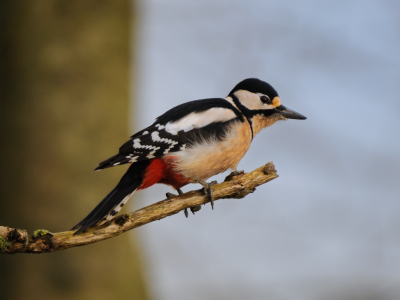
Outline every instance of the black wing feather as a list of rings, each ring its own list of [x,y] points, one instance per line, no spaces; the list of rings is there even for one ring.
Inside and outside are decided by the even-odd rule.
[[[169,122],[174,122],[179,120],[189,114],[194,112],[197,113],[205,111],[212,108],[225,108],[230,109],[236,114],[238,118],[243,118],[241,112],[230,103],[226,100],[221,98],[211,98],[209,99],[195,100],[181,104],[169,110],[162,115],[157,118],[155,124],[159,123],[161,124],[165,124]]]
[[[119,153],[100,163],[95,170],[99,170],[117,165],[146,160],[155,157],[161,157],[165,154],[178,151],[185,145],[188,147],[198,141],[205,138],[223,139],[226,135],[226,131],[231,122],[244,122],[244,116],[232,104],[224,99],[217,98],[192,101],[176,106],[157,118],[155,122],[150,126],[132,135],[130,140],[129,140],[119,148]],[[158,126],[164,127],[168,122],[176,122],[191,113],[200,113],[212,108],[226,108],[231,110],[235,113],[237,117],[225,122],[215,122],[201,128],[195,128],[186,132],[182,130],[175,134],[171,134]],[[155,141],[152,136],[153,132],[157,132],[160,139]],[[134,146],[136,141],[136,148]]]

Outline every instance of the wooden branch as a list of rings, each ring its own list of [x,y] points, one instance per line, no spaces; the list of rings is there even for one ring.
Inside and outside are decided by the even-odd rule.
[[[0,226],[0,253],[12,254],[19,253],[44,253],[62,250],[73,247],[86,245],[114,237],[119,235],[124,232],[157,220],[176,214],[181,211],[190,207],[207,203],[209,200],[204,194],[202,190],[196,190],[178,196],[171,201],[165,200],[150,205],[131,213],[118,216],[101,226],[90,228],[86,232],[73,236],[73,231],[60,232],[53,234],[46,230],[38,230],[29,238],[27,232],[24,230]],[[214,195],[214,201],[222,199],[233,198],[243,198],[248,194],[254,192],[256,187],[274,179],[278,177],[273,163],[270,162],[265,165],[249,173],[237,175],[233,173],[227,177],[223,183],[214,185],[212,188]]]

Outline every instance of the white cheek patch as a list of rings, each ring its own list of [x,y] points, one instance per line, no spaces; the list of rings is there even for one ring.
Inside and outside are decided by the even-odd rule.
[[[251,110],[261,109],[263,108],[263,104],[258,95],[245,90],[239,90],[234,93],[235,96],[239,99],[240,103],[244,105],[247,108]]]
[[[169,133],[175,135],[182,130],[186,132],[191,130],[195,128],[201,128],[206,126],[212,123],[221,122],[225,122],[232,119],[236,117],[235,113],[231,109],[223,108],[212,108],[206,111],[198,113],[191,113],[179,120],[174,122],[168,122],[165,127],[165,130]]]
[[[240,90],[234,93],[234,94],[245,107],[251,110],[269,109],[273,109],[274,107],[273,105],[269,105],[262,102],[260,98],[261,95],[264,95],[262,94],[255,94],[248,91],[242,90]]]

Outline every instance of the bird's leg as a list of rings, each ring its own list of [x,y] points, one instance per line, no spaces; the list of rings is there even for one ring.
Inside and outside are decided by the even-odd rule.
[[[217,184],[217,181],[213,181],[209,183],[203,180],[199,180],[195,182],[198,183],[202,185],[203,187],[204,192],[208,198],[209,198],[211,203],[212,209],[214,208],[214,202],[213,193],[211,187],[216,184]]]

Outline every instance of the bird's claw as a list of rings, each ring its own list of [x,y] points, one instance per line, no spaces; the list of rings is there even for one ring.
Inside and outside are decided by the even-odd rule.
[[[177,191],[179,195],[176,195],[168,192],[166,193],[166,197],[171,203],[172,201],[171,197],[176,197],[183,194],[182,190],[179,188],[178,187]]]
[[[244,174],[244,170],[239,170],[241,171],[234,170],[236,171],[232,171],[228,176],[235,176]]]
[[[244,174],[244,170],[240,170],[242,171],[233,171],[225,178],[224,182],[229,181],[230,181],[234,178],[233,177]]]
[[[194,214],[198,211],[201,210],[201,206],[199,205],[197,206],[190,207],[191,212]],[[176,195],[169,193],[167,193],[167,197],[171,202],[170,196],[175,196],[176,198]],[[177,191],[179,195],[182,195],[183,193],[181,189],[179,188],[178,187]],[[184,213],[186,217],[187,218],[188,218],[188,214],[189,216],[187,209],[186,210],[185,208]]]
[[[171,193],[167,192],[166,194],[166,198],[170,201],[168,202],[172,202],[172,201],[171,197],[175,197],[178,196]]]
[[[191,212],[194,214],[200,210],[201,210],[201,205],[198,205],[190,207]]]
[[[196,211],[197,213],[200,209],[201,211],[201,205],[195,205],[197,206],[193,206],[189,208],[190,210],[193,214],[194,216]],[[184,208],[184,213],[187,219],[189,215],[187,208],[185,210]]]

